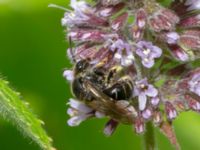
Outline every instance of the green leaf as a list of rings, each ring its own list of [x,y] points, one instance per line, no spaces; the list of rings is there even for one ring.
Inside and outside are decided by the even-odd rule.
[[[173,1],[174,0],[157,0],[159,3],[165,7],[169,7],[170,5]]]
[[[193,61],[191,64],[193,68],[195,68],[200,67],[200,59],[196,59],[198,60]]]
[[[41,149],[46,150],[54,150],[56,149],[52,147],[51,141],[52,143],[52,139],[47,135],[45,131],[42,127],[43,121],[37,119],[35,115],[28,109],[26,102],[22,101],[20,97],[20,94],[16,92],[8,86],[8,82],[0,78],[0,117],[2,117],[6,120],[10,121],[11,122],[27,137],[31,138],[34,142],[38,144]]]
[[[174,60],[170,60],[172,61],[161,66],[161,72],[165,73],[170,70],[182,64],[181,62]]]

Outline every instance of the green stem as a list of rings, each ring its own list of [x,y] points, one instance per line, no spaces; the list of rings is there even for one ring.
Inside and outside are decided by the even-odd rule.
[[[140,80],[143,78],[142,75],[142,70],[139,62],[137,56],[135,56],[135,61],[134,65],[137,73],[137,77],[139,81]]]
[[[155,137],[154,130],[153,126],[151,122],[148,122],[146,125],[146,131],[144,135],[144,150],[156,150]]]

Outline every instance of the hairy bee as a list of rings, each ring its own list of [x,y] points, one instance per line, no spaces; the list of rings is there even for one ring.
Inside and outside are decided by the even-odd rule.
[[[91,66],[88,61],[89,60],[82,60],[78,62],[77,62],[74,69],[75,78],[72,83],[72,91],[76,97],[80,100],[89,101],[91,101],[93,98],[90,92],[90,91],[87,90],[85,86],[86,81],[90,81],[94,83],[96,86],[100,86],[102,81],[103,81],[103,77],[102,77],[95,73],[92,73]]]
[[[128,100],[132,95],[132,89],[133,87],[132,82],[128,76],[124,76],[118,79],[116,79],[117,75],[119,76],[120,69],[116,67],[112,68],[111,69],[110,71],[106,71],[103,67],[94,67],[90,64],[89,64],[88,60],[82,60],[78,62],[77,62],[74,69],[75,78],[73,82],[72,83],[72,91],[77,98],[81,100],[90,101],[94,98],[93,95],[90,90],[87,89],[86,86],[89,82],[92,84],[105,94],[110,97],[114,100]]]
[[[129,107],[130,106],[129,102],[128,102],[132,95],[133,85],[132,81],[130,77],[124,74],[121,67],[115,66],[109,70],[105,70],[105,68],[91,65],[88,60],[81,60],[75,64],[74,70],[75,78],[72,83],[72,91],[77,99],[83,101],[92,108],[107,115],[120,121],[120,122],[127,123],[133,122],[134,119],[133,110],[134,109],[131,105],[131,113]]]

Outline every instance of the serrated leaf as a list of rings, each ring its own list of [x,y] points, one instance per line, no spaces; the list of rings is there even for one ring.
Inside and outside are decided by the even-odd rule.
[[[45,131],[42,127],[43,122],[36,117],[28,108],[25,102],[21,100],[20,95],[20,94],[16,92],[8,86],[8,82],[0,78],[0,117],[3,117],[3,119],[7,120],[14,124],[25,136],[31,138],[34,142],[38,144],[41,149],[46,150],[55,150],[52,146],[51,141],[52,141],[50,137],[49,138]]]

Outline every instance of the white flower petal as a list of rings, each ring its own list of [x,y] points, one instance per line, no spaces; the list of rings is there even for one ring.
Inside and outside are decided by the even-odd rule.
[[[142,58],[142,63],[144,67],[149,68],[153,67],[153,66],[155,62],[154,63],[154,59],[152,59],[144,58],[143,60]]]
[[[111,8],[106,8],[108,9],[105,9],[101,11],[100,10],[100,15],[104,17],[105,17],[109,16],[112,10]]]
[[[177,41],[180,37],[178,33],[174,32],[170,32],[166,34],[167,38],[167,42],[170,44],[176,44]]]
[[[65,70],[63,74],[64,77],[69,81],[73,81],[74,79],[74,72],[71,70]]]
[[[79,101],[74,99],[70,99],[68,104],[73,108],[76,109],[80,112],[85,113],[89,113],[93,111],[94,110],[83,103]]]
[[[153,97],[151,100],[151,103],[153,106],[157,106],[158,105],[160,101],[159,97],[155,96],[157,97]]]
[[[67,122],[69,126],[78,126],[80,123],[88,118],[88,116],[84,115],[80,115],[82,116],[75,116],[69,119],[68,122]]]
[[[141,111],[145,109],[146,105],[147,99],[146,95],[142,94],[141,93],[138,97],[139,104],[139,108]]]
[[[105,117],[105,114],[102,113],[98,111],[97,112],[96,110],[95,115],[97,118],[101,118]]]
[[[154,86],[150,84],[148,87],[149,88],[145,91],[146,95],[148,95],[150,97],[156,97],[158,95],[158,91]]]
[[[72,108],[68,108],[67,113],[68,115],[73,116],[76,114],[75,110]]]
[[[119,53],[115,53],[114,58],[118,60],[120,60],[122,57],[123,56]]]
[[[129,65],[133,64],[133,60],[126,58],[128,57],[123,57],[121,60],[121,65],[124,66],[131,66]]]

